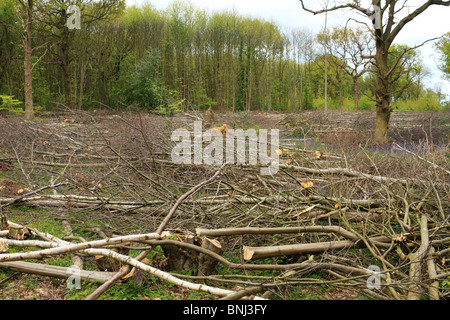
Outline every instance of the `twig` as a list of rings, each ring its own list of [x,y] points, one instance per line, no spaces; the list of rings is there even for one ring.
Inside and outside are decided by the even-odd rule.
[[[210,183],[217,178],[224,166],[224,164],[211,178],[206,181],[201,183],[190,190],[179,198],[166,217],[157,229],[156,234],[161,235],[164,228],[173,215],[180,204],[189,196],[197,191],[202,187]],[[107,290],[130,271],[131,269],[130,265],[126,265],[123,269],[118,272],[112,279],[104,284],[87,297],[86,300],[94,300],[98,298],[101,294]],[[138,261],[140,261],[144,258],[150,253],[151,248],[140,253],[136,259]]]

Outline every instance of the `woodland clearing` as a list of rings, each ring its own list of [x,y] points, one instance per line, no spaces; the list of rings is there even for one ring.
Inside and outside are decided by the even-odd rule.
[[[174,144],[170,139],[170,133],[179,128],[192,128],[193,122],[204,117],[202,113],[182,113],[169,117],[136,112],[113,113],[108,111],[43,114],[31,121],[14,118],[0,118],[0,199],[2,219],[0,225],[0,299],[132,299],[147,300],[216,299],[339,300],[449,299],[450,186],[449,113],[393,113],[391,121],[389,144],[379,145],[371,141],[375,114],[368,112],[329,112],[281,113],[250,112],[218,115],[217,125],[226,124],[232,128],[280,129],[280,171],[274,176],[260,176],[258,166],[229,164],[224,166],[175,165],[169,156]],[[71,290],[66,283],[74,264],[82,268],[80,288]],[[379,280],[377,288],[368,286],[371,279]]]

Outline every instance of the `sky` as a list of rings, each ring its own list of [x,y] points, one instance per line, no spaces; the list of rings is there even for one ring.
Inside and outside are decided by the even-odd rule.
[[[308,29],[315,33],[324,28],[325,14],[314,15],[303,10],[299,0],[189,0],[199,8],[206,9],[212,12],[233,9],[241,14],[275,22],[282,30],[297,29]],[[438,6],[432,6],[404,27],[396,39],[395,43],[408,45],[412,47],[420,44],[429,39],[439,37],[450,30],[450,7]],[[450,97],[450,81],[442,79],[442,73],[438,68],[438,62],[439,56],[433,47],[432,41],[418,49],[421,53],[425,65],[432,74],[425,81],[426,86],[432,89],[440,88],[442,93]],[[350,18],[355,18],[361,21],[370,22],[367,18],[357,15],[350,10],[339,10],[327,15],[329,27],[344,26]],[[140,5],[148,1],[158,9],[163,10],[174,0],[126,0],[127,5]],[[407,13],[426,1],[423,0],[408,0],[410,7],[401,11]],[[327,1],[332,4],[334,0],[306,0],[305,3],[313,5],[315,10]]]

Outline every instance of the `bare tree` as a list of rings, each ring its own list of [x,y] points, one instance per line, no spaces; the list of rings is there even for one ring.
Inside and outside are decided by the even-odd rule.
[[[337,27],[328,32],[328,36],[323,33],[318,35],[318,41],[323,43],[323,38],[327,36],[328,38],[327,44],[329,53],[337,58],[332,61],[335,68],[341,70],[352,78],[353,83],[353,87],[355,107],[355,111],[358,111],[359,99],[359,90],[358,81],[367,71],[368,73],[371,60],[368,57],[372,56],[373,47],[372,38],[367,36],[362,28],[356,28],[352,29],[348,28],[341,28]]]
[[[400,32],[405,26],[433,5],[450,6],[450,1],[432,0],[425,1],[413,10],[406,12],[410,1],[404,0],[379,0],[365,1],[365,7],[362,6],[361,1],[352,1],[348,0],[337,3],[331,8],[325,9],[313,10],[312,6],[306,5],[304,0],[300,0],[303,10],[315,14],[327,13],[333,11],[349,9],[354,11],[373,21],[373,34],[375,38],[375,45],[376,51],[372,58],[374,59],[376,78],[375,92],[376,100],[376,120],[375,139],[380,142],[386,142],[390,118],[392,110],[390,105],[392,96],[390,84],[393,71],[400,60],[395,61],[393,66],[388,66],[389,49]]]

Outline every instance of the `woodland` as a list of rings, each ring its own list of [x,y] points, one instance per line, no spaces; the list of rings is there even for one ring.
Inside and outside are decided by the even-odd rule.
[[[427,1],[402,19],[390,20],[405,8],[408,1],[376,1],[385,17],[383,29],[374,28],[369,18],[365,24],[329,28],[315,34],[305,26],[287,31],[276,23],[230,11],[206,11],[187,1],[175,1],[162,11],[148,2],[138,6],[127,6],[124,1],[0,0],[0,300],[54,299],[61,300],[443,300],[449,299],[450,186],[450,99],[437,88],[428,88],[425,81],[430,74],[421,57],[420,45],[412,47],[393,41],[404,25],[433,5],[449,10],[450,1]],[[174,163],[171,153],[175,144],[170,135],[179,128],[192,131],[196,120],[225,137],[238,127],[247,130],[279,129],[281,139],[277,150],[279,171],[272,175],[260,175],[261,164],[222,163],[214,165]],[[445,78],[450,80],[450,30],[442,30],[442,37],[431,39]],[[345,8],[373,17],[358,1],[337,1],[327,9],[313,8],[312,2],[298,1],[299,9],[316,15]],[[81,29],[69,27],[68,5],[75,5],[81,10]]]
[[[275,23],[229,11],[209,12],[198,8],[190,2],[175,1],[164,11],[158,10],[149,2],[141,6],[125,6],[124,1],[107,1],[101,2],[77,1],[85,15],[81,29],[68,29],[65,24],[68,18],[66,1],[31,1],[32,22],[30,36],[30,63],[31,64],[34,110],[51,110],[63,108],[86,110],[105,107],[120,109],[134,104],[145,110],[156,110],[162,113],[170,113],[174,110],[204,110],[211,106],[220,111],[295,111],[323,109],[325,100],[325,52],[327,57],[327,90],[328,108],[340,110],[375,110],[375,75],[370,59],[363,58],[374,53],[375,44],[365,26],[350,28],[338,27],[315,34],[306,26],[291,30],[284,30]],[[424,87],[424,80],[430,73],[423,64],[419,48],[409,48],[402,44],[394,44],[389,51],[389,67],[395,67],[395,85],[391,90],[394,107],[399,110],[438,111],[448,108],[448,100],[438,89]],[[24,103],[24,49],[27,39],[25,29],[27,19],[22,6],[28,6],[27,1],[1,0],[0,13],[0,93]],[[442,54],[442,69],[448,71],[448,44],[449,34],[436,42],[436,52]]]

